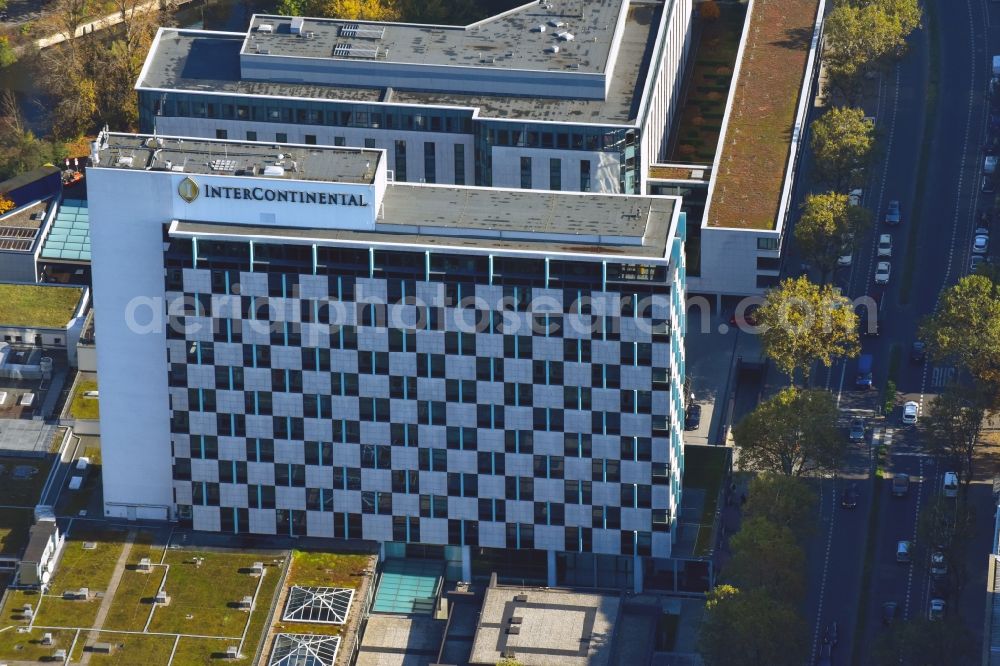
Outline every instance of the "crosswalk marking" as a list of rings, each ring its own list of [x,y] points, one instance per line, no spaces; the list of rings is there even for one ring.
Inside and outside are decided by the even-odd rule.
[[[932,369],[931,380],[931,386],[941,388],[953,382],[956,370],[956,368],[952,366],[936,366]]]

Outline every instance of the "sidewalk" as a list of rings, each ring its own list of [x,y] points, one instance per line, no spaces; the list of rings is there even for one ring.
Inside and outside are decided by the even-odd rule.
[[[84,643],[85,647],[92,644],[97,640],[99,633],[113,602],[117,589],[127,565],[128,559],[137,533],[136,529],[130,529],[128,533],[121,553],[118,559],[111,579],[106,590],[92,628],[88,633]],[[84,650],[80,663],[84,666],[88,665],[92,653]]]

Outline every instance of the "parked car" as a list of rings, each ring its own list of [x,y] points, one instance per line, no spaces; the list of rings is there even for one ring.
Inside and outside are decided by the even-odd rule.
[[[901,221],[900,202],[896,200],[889,201],[885,217],[885,224],[892,226],[900,225]]]
[[[910,360],[914,363],[923,363],[926,359],[926,344],[919,340],[915,340],[911,346]]]
[[[903,405],[902,423],[906,425],[913,425],[917,423],[919,406],[917,402],[913,401],[908,401]]]
[[[883,285],[888,283],[889,280],[891,267],[889,262],[882,261],[884,262],[878,262],[875,273],[874,280],[875,284]]]
[[[698,429],[700,425],[701,413],[701,406],[697,404],[688,404],[685,416],[685,430],[690,431]]]
[[[882,624],[888,626],[894,622],[898,605],[896,602],[889,601],[882,604]]]
[[[900,563],[910,563],[912,559],[912,542],[907,540],[901,540],[897,542],[896,561]]]
[[[978,234],[974,236],[972,250],[973,254],[986,254],[988,249],[989,241],[989,237],[986,235]]]
[[[945,600],[938,598],[933,598],[930,602],[928,617],[930,621],[936,621],[944,618],[946,605]]]
[[[837,265],[840,267],[847,267],[851,265],[853,260],[852,248],[844,248],[841,255],[837,258]]]
[[[865,434],[865,427],[863,419],[852,419],[849,430],[849,439],[853,442],[859,442],[864,440]]]
[[[977,254],[973,254],[970,261],[970,267],[969,269],[971,273],[975,273],[977,269],[980,265],[989,264],[989,259],[983,255]]]
[[[848,196],[849,206],[860,206],[862,202],[863,194],[863,189],[854,189],[849,192]]]
[[[943,476],[942,489],[943,494],[946,498],[957,499],[959,486],[959,481],[957,473],[952,471],[946,471]]]
[[[857,484],[852,484],[843,490],[841,504],[842,508],[849,509],[853,509],[857,507],[858,499],[858,493]]]
[[[889,234],[880,234],[878,245],[878,257],[891,257],[892,249],[892,236]]]

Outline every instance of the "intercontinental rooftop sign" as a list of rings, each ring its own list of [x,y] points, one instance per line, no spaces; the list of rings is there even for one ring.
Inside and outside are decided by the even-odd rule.
[[[185,177],[178,185],[178,194],[186,203],[192,203],[201,196],[207,199],[223,199],[301,204],[364,207],[368,207],[369,203],[361,193],[324,192],[313,192],[293,189],[256,186],[252,187],[243,187],[208,185],[201,186],[193,178]]]

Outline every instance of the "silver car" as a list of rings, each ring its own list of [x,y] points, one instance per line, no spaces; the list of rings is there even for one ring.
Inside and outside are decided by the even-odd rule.
[[[892,236],[889,234],[880,234],[879,240],[877,248],[879,257],[891,257],[892,251]]]
[[[884,261],[882,262],[878,262],[875,273],[874,280],[875,284],[884,285],[888,283],[891,269],[890,263]]]

